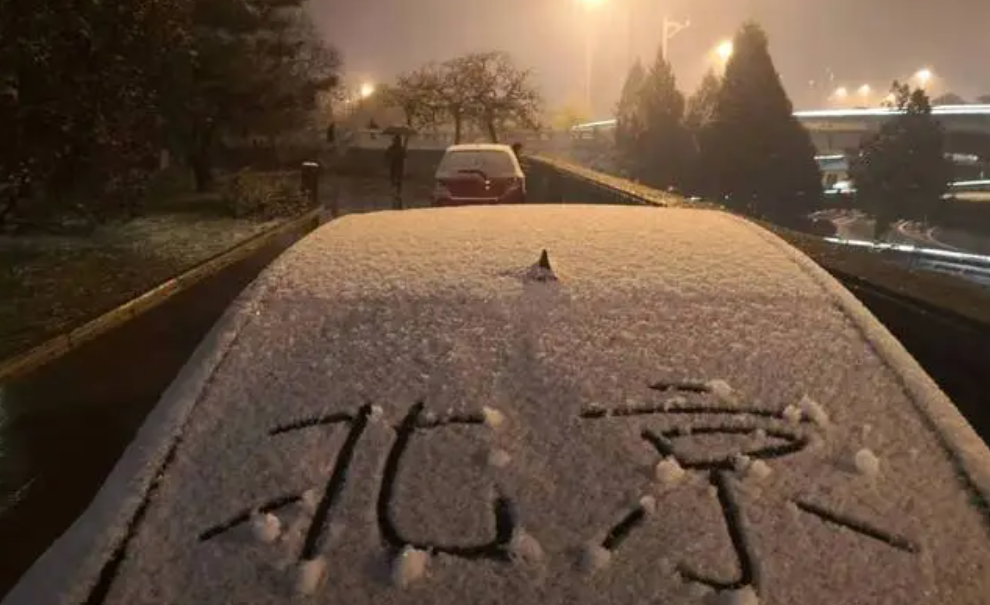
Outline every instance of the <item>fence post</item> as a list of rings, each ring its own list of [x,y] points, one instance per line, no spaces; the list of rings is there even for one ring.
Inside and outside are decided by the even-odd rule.
[[[301,187],[303,192],[307,195],[312,206],[319,206],[319,187],[320,163],[313,161],[307,161],[302,163],[301,174]],[[333,214],[336,217],[336,208],[332,208]]]

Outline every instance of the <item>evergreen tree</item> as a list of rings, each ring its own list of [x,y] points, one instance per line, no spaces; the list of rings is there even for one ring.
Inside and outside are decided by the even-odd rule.
[[[926,221],[936,214],[951,177],[951,167],[944,154],[943,131],[932,115],[932,105],[922,89],[911,91],[907,85],[895,82],[892,89],[895,106],[901,113],[882,125],[878,134],[864,143],[849,169],[856,185],[858,202],[875,218],[875,237],[880,239],[889,229],[891,224],[898,218]]]
[[[688,99],[684,123],[691,136],[694,147],[694,153],[697,160],[694,164],[691,177],[691,185],[693,190],[703,195],[709,195],[714,192],[706,188],[705,176],[702,169],[706,163],[704,156],[710,144],[711,126],[715,118],[721,81],[714,71],[709,71],[705,76],[694,94]]]
[[[188,31],[183,44],[168,49],[172,62],[162,95],[163,116],[172,138],[172,146],[180,150],[192,168],[198,189],[205,190],[211,186],[214,158],[225,137],[256,135],[271,137],[299,126],[315,108],[318,93],[333,89],[338,80],[339,58],[322,40],[312,21],[305,12],[303,0],[212,0],[191,2],[185,23]]]
[[[686,109],[685,124],[692,133],[698,133],[711,125],[715,118],[719,91],[721,87],[720,79],[713,70],[709,70],[704,77],[695,93],[688,99]]]
[[[646,74],[641,62],[637,59],[626,78],[616,110],[616,116],[615,143],[619,164],[628,175],[634,178],[640,178],[642,173],[642,145],[643,122],[640,112],[640,93],[642,89]]]
[[[676,89],[676,80],[670,64],[660,51],[647,74],[639,93],[639,112],[643,121],[642,144],[643,180],[652,186],[663,189],[683,186],[692,158],[692,146],[689,135],[683,124],[685,101],[683,94]]]
[[[805,215],[817,206],[821,198],[821,177],[815,158],[815,149],[808,133],[793,116],[793,108],[771,59],[767,36],[759,25],[751,22],[742,26],[734,41],[734,53],[728,62],[718,95],[715,116],[711,126],[711,138],[706,150],[704,170],[711,180],[710,186],[731,207],[778,221],[789,221]]]

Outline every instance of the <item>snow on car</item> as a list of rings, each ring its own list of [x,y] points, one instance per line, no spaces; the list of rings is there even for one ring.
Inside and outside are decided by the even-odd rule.
[[[344,217],[309,235],[270,266],[229,310],[166,394],[85,514],[34,566],[4,602],[9,605],[277,604],[649,603],[874,604],[978,603],[990,592],[990,540],[987,521],[990,453],[946,398],[887,331],[832,278],[772,234],[731,215],[705,210],[560,205],[431,209]]]

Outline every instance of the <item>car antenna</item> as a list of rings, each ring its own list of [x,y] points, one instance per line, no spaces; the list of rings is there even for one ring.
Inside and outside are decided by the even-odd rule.
[[[548,250],[543,249],[539,258],[539,259],[531,272],[531,279],[538,281],[557,281],[557,277],[554,272],[549,260]]]
[[[545,249],[543,249],[537,265],[541,268],[552,271],[552,268],[549,261],[548,251]]]

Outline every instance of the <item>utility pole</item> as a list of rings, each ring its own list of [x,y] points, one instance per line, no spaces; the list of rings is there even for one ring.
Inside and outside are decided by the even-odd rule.
[[[593,37],[593,31],[589,24],[587,33],[585,59],[585,104],[590,112],[592,104],[592,85],[593,63],[594,51],[593,46],[594,42]]]
[[[629,0],[628,5],[628,30],[627,34],[628,38],[628,67],[630,71],[638,58],[638,50],[636,42],[636,36],[635,17],[636,13],[635,4],[635,0]]]
[[[665,60],[670,61],[668,53],[669,45],[669,41],[679,33],[690,26],[690,19],[683,22],[678,22],[670,20],[666,15],[663,19],[663,27],[661,39],[662,54]]]

